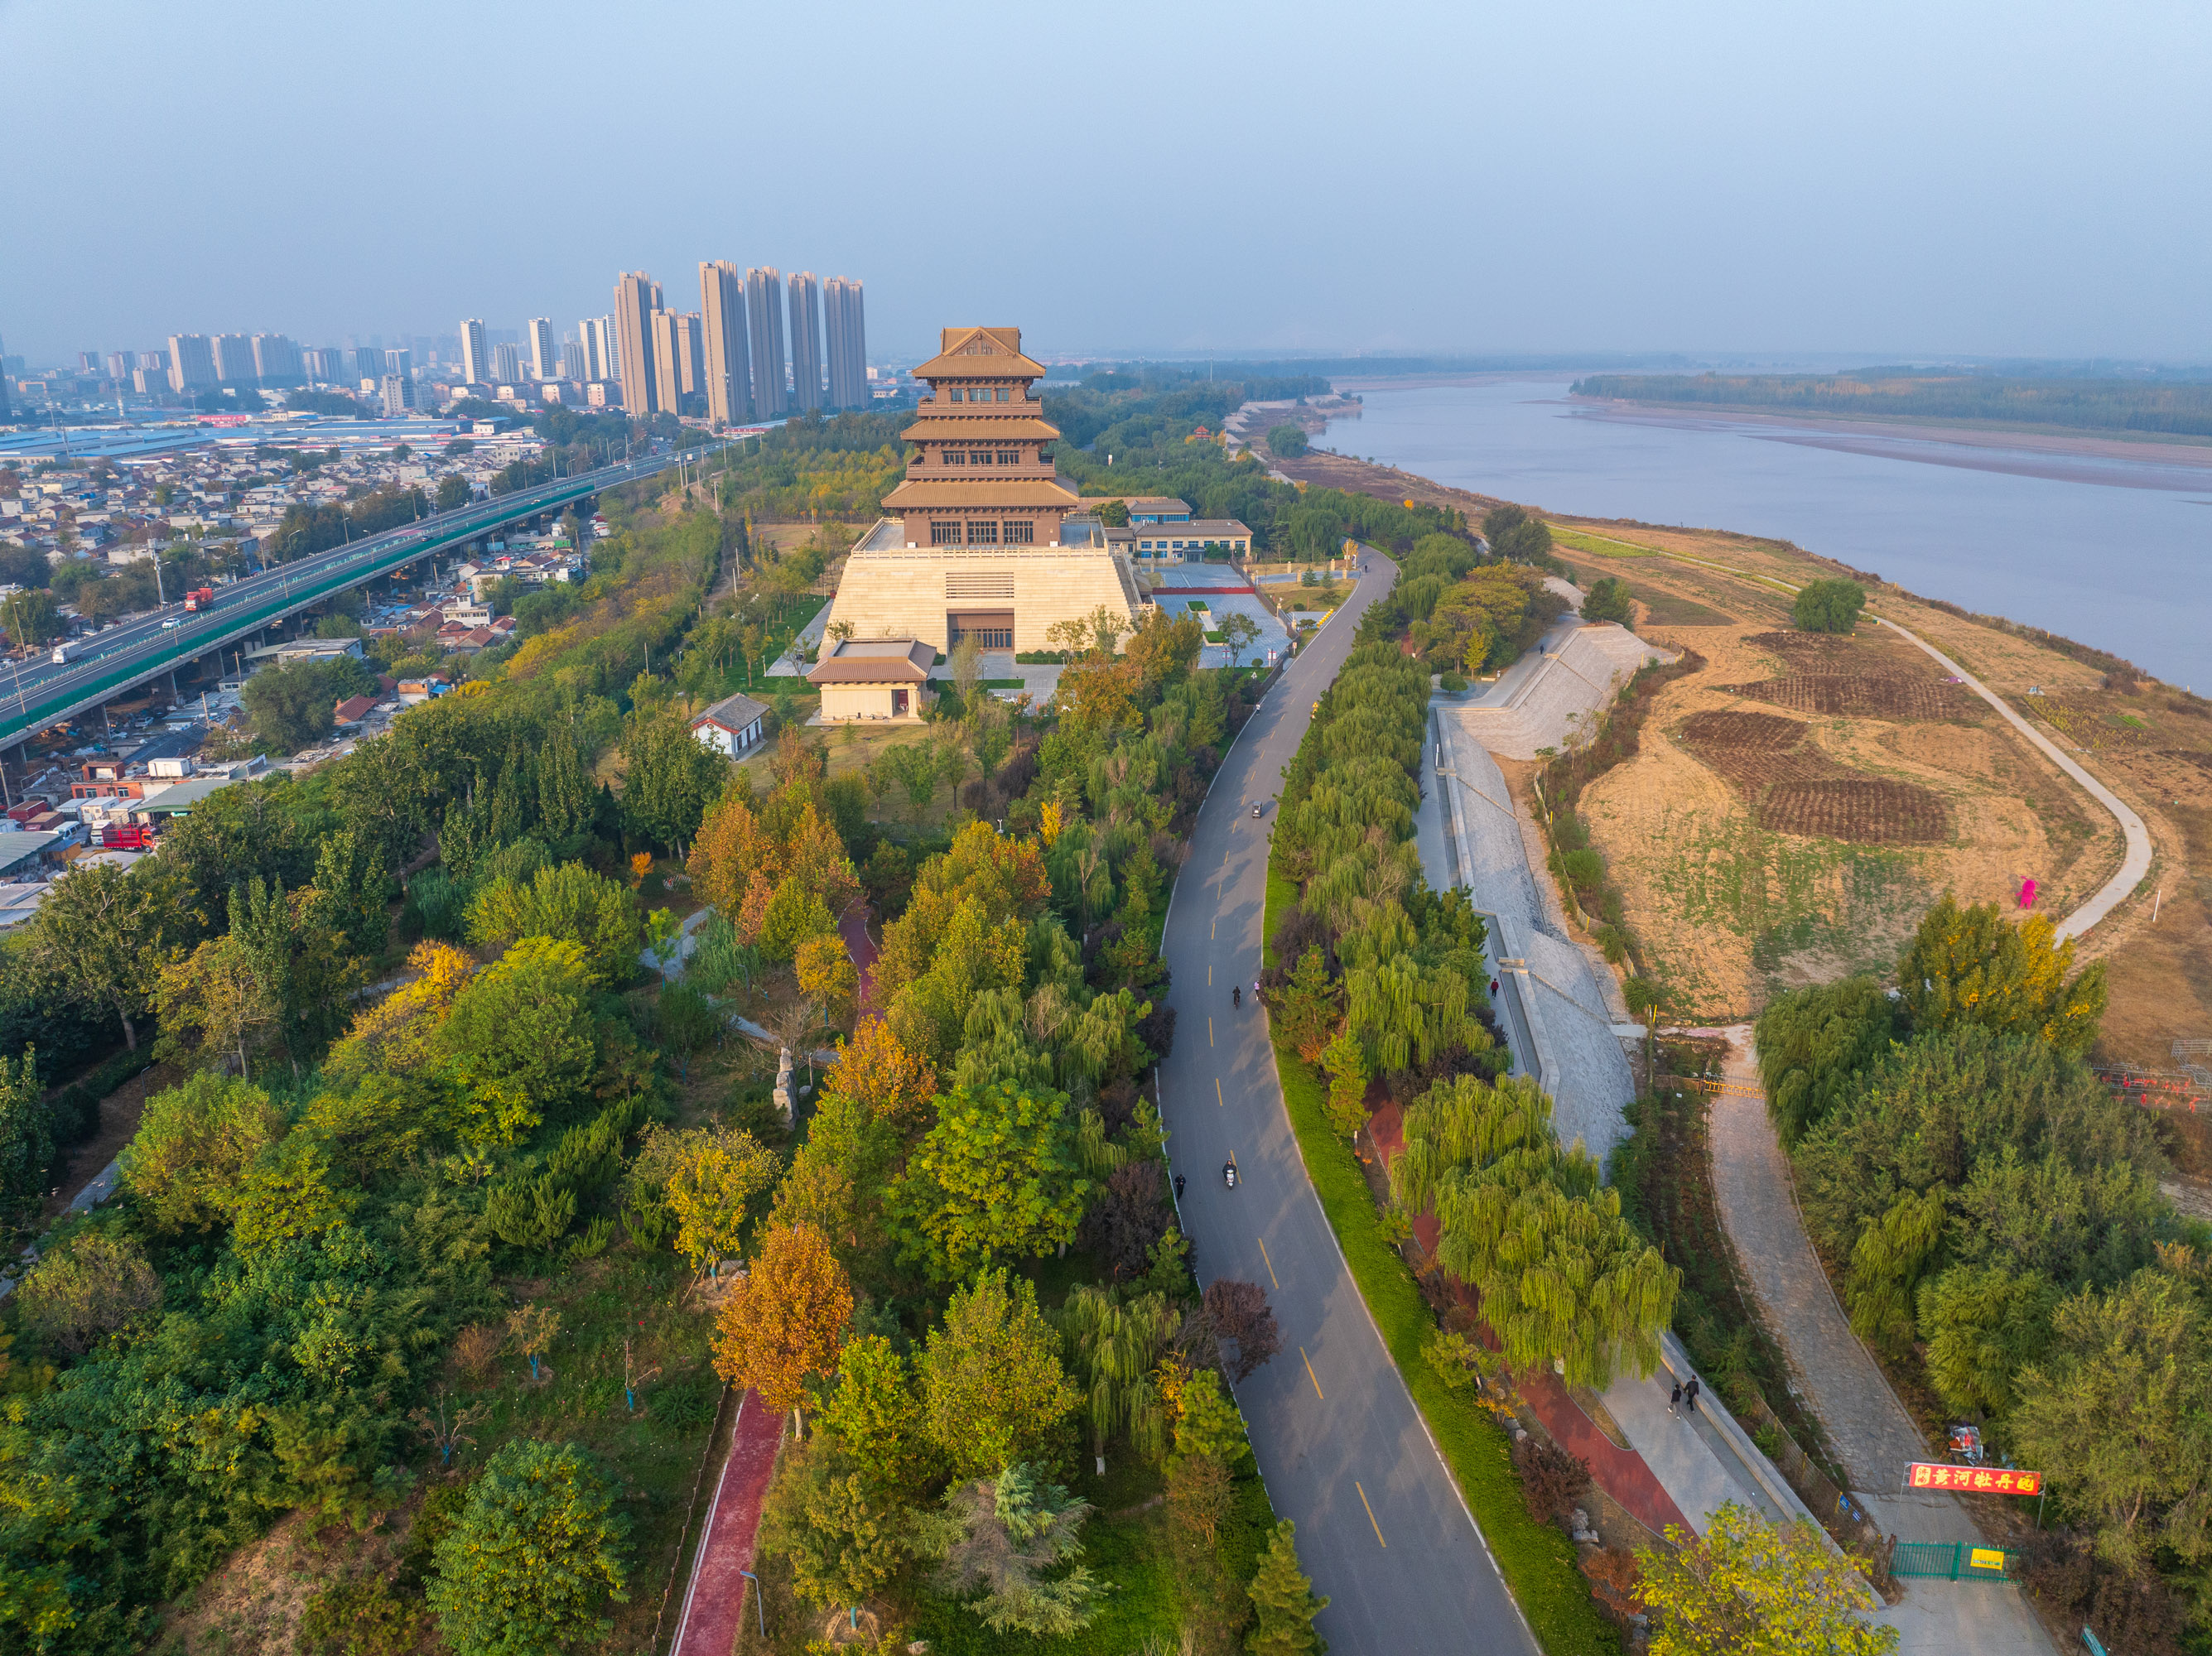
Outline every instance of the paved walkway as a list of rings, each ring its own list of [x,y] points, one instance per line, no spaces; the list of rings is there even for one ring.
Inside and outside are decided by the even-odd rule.
[[[1737,1259],[1791,1369],[1793,1381],[1820,1422],[1855,1492],[1885,1532],[1905,1541],[1984,1541],[1970,1513],[1949,1496],[1899,1494],[1907,1462],[1930,1458],[1929,1446],[1849,1324],[1804,1229],[1786,1156],[1765,1108],[1748,1026],[1733,1028],[1723,1072],[1734,1088],[1714,1097],[1709,1118],[1715,1197]],[[2046,1653],[2052,1647],[2016,1587],[2008,1585],[1915,1580],[1907,1584],[1905,1599],[1873,1618],[1899,1627],[1904,1652]]]
[[[740,1402],[729,1449],[703,1528],[669,1656],[729,1656],[737,1639],[749,1593],[744,1573],[752,1570],[762,1505],[770,1482],[784,1422],[782,1415],[768,1410],[755,1392],[748,1392]]]

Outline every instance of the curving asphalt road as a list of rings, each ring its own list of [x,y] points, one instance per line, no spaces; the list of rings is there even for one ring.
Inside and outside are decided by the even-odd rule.
[[[1296,659],[1242,731],[1200,810],[1162,941],[1178,1016],[1174,1048],[1161,1071],[1171,1161],[1188,1183],[1179,1205],[1201,1282],[1224,1276],[1266,1286],[1285,1341],[1281,1353],[1237,1390],[1252,1443],[1278,1514],[1295,1520],[1302,1565],[1332,1602],[1316,1623],[1339,1656],[1457,1650],[1535,1654],[1538,1649],[1370,1319],[1308,1180],[1283,1105],[1264,1017],[1248,993],[1260,971],[1268,840],[1282,775],[1309,724],[1310,706],[1340,670],[1362,611],[1391,586],[1395,566],[1372,550],[1352,597]],[[1233,1158],[1241,1175],[1236,1190],[1225,1189],[1221,1168]],[[1229,992],[1240,982],[1248,992],[1243,1010],[1232,1011]]]

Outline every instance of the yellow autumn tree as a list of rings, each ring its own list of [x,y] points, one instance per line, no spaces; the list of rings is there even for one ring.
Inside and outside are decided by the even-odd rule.
[[[747,1275],[733,1287],[718,1314],[714,1359],[716,1373],[732,1386],[755,1390],[772,1409],[796,1410],[804,1399],[806,1379],[834,1374],[854,1306],[850,1283],[823,1235],[809,1225],[770,1225]]]
[[[406,964],[416,978],[356,1016],[346,1035],[334,1045],[323,1065],[325,1076],[347,1085],[377,1070],[401,1073],[420,1067],[430,1056],[430,1040],[477,968],[469,954],[448,944],[424,940],[410,953]]]
[[[741,1253],[743,1231],[752,1201],[773,1185],[778,1170],[775,1154],[741,1128],[714,1126],[678,1131],[656,1127],[648,1134],[632,1170],[633,1183],[643,1188],[658,1187],[678,1222],[674,1247],[696,1271]]]
[[[824,1095],[835,1095],[866,1104],[873,1119],[885,1123],[903,1134],[926,1128],[938,1084],[937,1072],[927,1056],[910,1052],[884,1020],[872,1017],[859,1025],[850,1040],[838,1042],[836,1060],[824,1074]]]

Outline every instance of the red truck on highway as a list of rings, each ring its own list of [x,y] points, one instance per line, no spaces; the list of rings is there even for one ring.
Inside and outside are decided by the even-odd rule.
[[[185,595],[185,606],[189,612],[212,606],[215,595],[211,586],[189,590]]]

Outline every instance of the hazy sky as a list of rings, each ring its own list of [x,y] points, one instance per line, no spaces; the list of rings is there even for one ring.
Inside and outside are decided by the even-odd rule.
[[[691,309],[702,258],[863,277],[872,355],[914,353],[945,323],[1019,323],[1040,353],[1325,349],[1950,353],[2212,360],[2211,6],[2190,3],[1782,3],[1120,4],[1112,6],[562,3],[0,0],[0,64],[7,67],[0,336],[36,361],[83,349],[151,348],[170,331],[283,331],[309,345],[550,314],[562,331],[608,309],[617,272],[642,267]]]

